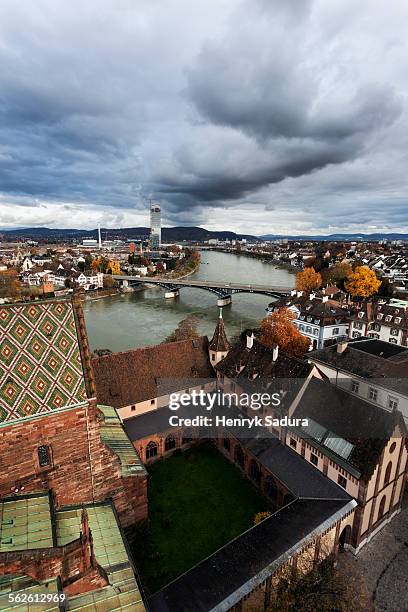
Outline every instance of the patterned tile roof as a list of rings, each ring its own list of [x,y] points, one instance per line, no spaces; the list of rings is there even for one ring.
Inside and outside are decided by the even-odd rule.
[[[24,304],[0,305],[0,423],[8,423],[27,417],[62,409],[69,406],[80,404],[86,400],[85,382],[73,305],[70,301],[46,301]]]

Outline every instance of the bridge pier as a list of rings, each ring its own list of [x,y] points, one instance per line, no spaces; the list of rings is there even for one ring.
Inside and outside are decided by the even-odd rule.
[[[231,304],[232,303],[232,299],[231,296],[224,296],[226,297],[218,298],[217,301],[217,306],[220,307],[226,306]]]
[[[173,299],[179,297],[179,289],[174,289],[176,290],[166,291],[165,294],[165,299]]]

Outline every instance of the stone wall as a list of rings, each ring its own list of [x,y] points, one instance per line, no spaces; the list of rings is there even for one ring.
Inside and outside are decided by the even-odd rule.
[[[56,414],[49,414],[0,428],[0,497],[18,494],[51,490],[57,508],[66,505],[94,502],[112,498],[122,526],[126,527],[147,517],[147,484],[145,475],[122,477],[120,459],[100,440],[100,425],[103,421],[103,415],[92,402],[88,406],[75,408]],[[44,445],[48,447],[50,456],[50,465],[40,467],[37,448]]]

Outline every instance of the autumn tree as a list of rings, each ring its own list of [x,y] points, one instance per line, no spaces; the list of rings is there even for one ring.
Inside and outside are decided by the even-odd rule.
[[[108,264],[109,263],[107,259],[101,256],[96,258],[92,261],[92,262],[91,266],[93,271],[96,272],[101,272],[106,273],[107,268]]]
[[[333,283],[336,285],[341,287],[344,282],[350,275],[353,271],[351,265],[345,262],[340,262],[329,268],[328,274],[328,281]]]
[[[21,284],[18,277],[18,273],[15,269],[11,268],[0,273],[0,297],[9,297],[15,298],[21,296]]]
[[[277,345],[285,352],[296,357],[300,357],[308,351],[310,342],[309,339],[302,335],[294,324],[295,315],[288,308],[279,308],[261,321],[260,328],[260,338],[261,342],[270,347]]]
[[[294,610],[300,610],[304,612],[348,612],[352,610],[356,612],[373,612],[374,607],[368,593],[364,578],[352,560],[343,558],[336,568],[329,557],[317,566],[308,574],[303,576],[299,573],[289,576],[284,575],[277,587],[272,590],[270,604],[266,607],[267,612],[290,612]],[[254,611],[261,608],[254,607]]]
[[[381,284],[381,281],[377,279],[376,273],[367,266],[358,266],[355,271],[348,276],[344,284],[346,291],[354,297],[369,297],[378,291]]]
[[[296,289],[305,293],[308,294],[315,289],[318,289],[322,284],[322,278],[320,273],[316,272],[313,267],[309,267],[300,272],[296,276]]]
[[[198,339],[200,336],[198,332],[198,318],[193,315],[188,315],[186,318],[180,321],[176,329],[166,338],[165,342],[177,342],[177,341]]]
[[[103,279],[103,288],[106,289],[110,289],[117,286],[117,281],[114,279],[113,279],[111,275],[105,275]]]
[[[109,260],[105,271],[106,274],[120,275],[121,273],[120,264],[118,261],[114,260]]]
[[[271,512],[269,511],[261,511],[257,513],[256,512],[254,519],[254,525],[256,525],[258,524],[270,516],[271,516]]]

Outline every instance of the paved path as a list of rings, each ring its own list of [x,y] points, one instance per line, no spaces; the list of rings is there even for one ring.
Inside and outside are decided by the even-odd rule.
[[[392,520],[374,539],[362,549],[358,556],[354,558],[365,579],[368,592],[373,598],[376,612],[408,612],[408,496],[406,492],[402,509],[399,515]]]

